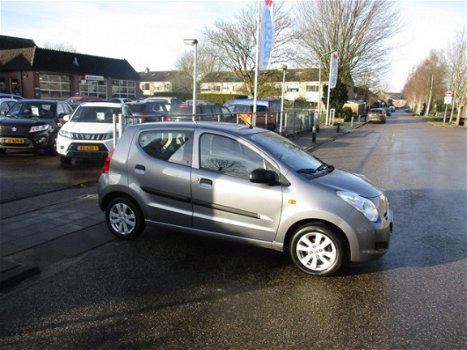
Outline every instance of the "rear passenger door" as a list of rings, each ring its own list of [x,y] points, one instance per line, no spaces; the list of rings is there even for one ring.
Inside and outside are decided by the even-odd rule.
[[[185,226],[191,226],[192,220],[192,211],[190,182],[193,138],[193,132],[192,128],[180,129],[165,128],[142,129],[136,136],[135,144],[131,149],[128,157],[129,183],[133,190],[138,192],[144,204],[144,210],[146,218],[152,221],[167,224]]]

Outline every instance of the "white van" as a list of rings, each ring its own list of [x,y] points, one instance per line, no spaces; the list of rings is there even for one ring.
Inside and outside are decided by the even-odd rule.
[[[100,102],[92,102],[90,103],[84,103],[78,106],[71,116],[64,116],[66,122],[59,131],[56,142],[56,149],[60,157],[62,163],[71,163],[72,159],[87,159],[91,158],[98,159],[105,159],[109,152],[113,147],[113,115],[123,115],[127,121],[131,114],[127,105],[118,103]]]

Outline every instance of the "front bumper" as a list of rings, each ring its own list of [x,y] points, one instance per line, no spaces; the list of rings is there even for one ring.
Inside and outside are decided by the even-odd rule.
[[[53,146],[52,138],[56,137],[56,133],[51,133],[47,131],[42,131],[44,132],[39,132],[26,134],[16,135],[0,135],[0,148],[7,149],[33,149],[48,148]]]

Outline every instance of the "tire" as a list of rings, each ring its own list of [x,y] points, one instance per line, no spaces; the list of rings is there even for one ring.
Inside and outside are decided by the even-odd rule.
[[[112,200],[107,206],[105,214],[106,222],[109,230],[118,238],[128,240],[137,238],[141,234],[145,227],[144,217],[139,207],[131,200],[123,197],[119,197]]]
[[[296,231],[291,240],[289,247],[289,253],[294,264],[304,272],[311,275],[322,276],[332,275],[340,269],[343,263],[344,257],[344,246],[342,241],[338,235],[324,225],[314,224],[310,224],[301,227]]]
[[[56,143],[57,135],[51,135],[50,138],[48,145],[46,149],[46,153],[50,155],[54,155],[57,154],[56,147]]]
[[[6,153],[6,149],[4,148],[0,148],[0,154],[2,154]]]
[[[70,157],[64,156],[60,156],[60,160],[61,164],[68,165],[70,165],[72,163],[72,159]]]

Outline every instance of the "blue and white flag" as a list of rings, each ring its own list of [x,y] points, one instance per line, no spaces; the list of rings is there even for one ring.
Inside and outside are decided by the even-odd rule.
[[[261,0],[261,11],[262,17],[260,34],[259,43],[259,69],[267,69],[270,63],[270,61],[274,44],[275,32],[274,34],[273,7],[273,0]]]

